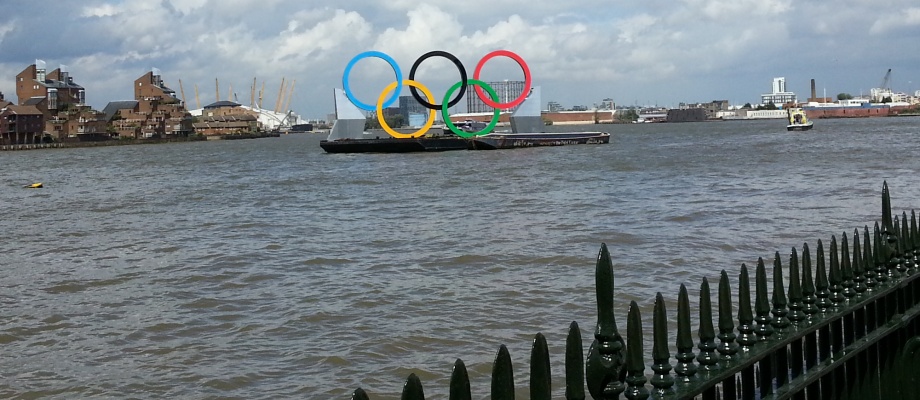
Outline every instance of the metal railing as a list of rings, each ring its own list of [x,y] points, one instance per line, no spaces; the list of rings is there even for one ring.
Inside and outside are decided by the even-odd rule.
[[[664,295],[657,293],[652,319],[651,364],[647,363],[642,313],[634,300],[628,309],[625,338],[618,330],[615,315],[613,265],[606,245],[602,244],[596,263],[596,290],[598,313],[593,342],[585,355],[579,325],[572,321],[566,342],[565,367],[565,399],[585,399],[585,388],[593,399],[796,399],[920,399],[920,264],[920,236],[915,213],[892,217],[887,181],[882,189],[882,217],[872,231],[865,225],[860,246],[860,230],[853,230],[852,247],[845,232],[839,241],[832,235],[827,255],[822,241],[818,240],[814,263],[807,243],[800,252],[793,248],[785,267],[778,251],[774,257],[772,271],[772,291],[768,291],[767,268],[762,258],[755,267],[753,286],[748,267],[742,264],[738,277],[737,302],[733,302],[733,294],[727,271],[722,270],[717,289],[717,307],[712,307],[712,291],[706,278],[699,287],[697,336],[693,340],[688,289],[682,284],[677,294],[676,333],[669,330]],[[545,337],[538,333],[533,342],[530,366],[530,399],[551,399],[550,357]],[[492,367],[491,400],[514,399],[513,369],[507,348],[502,344]],[[450,382],[450,400],[471,399],[470,383],[463,360],[455,361]],[[414,373],[406,380],[401,398],[407,400],[424,399],[422,383]],[[355,400],[371,399],[360,387],[352,393]]]

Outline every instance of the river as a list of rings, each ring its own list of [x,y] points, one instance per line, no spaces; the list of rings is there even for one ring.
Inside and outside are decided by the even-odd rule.
[[[847,233],[879,220],[882,182],[888,181],[896,214],[920,207],[920,117],[820,120],[808,133],[787,133],[781,120],[671,124],[594,125],[577,128],[612,132],[611,144],[492,151],[398,154],[324,154],[314,133],[267,139],[25,151],[0,153],[0,233],[0,398],[130,398],[349,399],[354,388],[362,387],[375,399],[397,399],[410,372],[420,376],[429,399],[446,399],[452,363],[461,357],[469,370],[474,398],[487,398],[492,363],[501,343],[510,349],[520,396],[525,399],[530,345],[537,331],[548,337],[555,389],[561,398],[565,337],[570,321],[578,321],[588,341],[596,324],[593,267],[601,243],[608,244],[615,266],[617,321],[624,333],[628,302],[637,300],[647,319],[657,291],[673,302],[681,282],[696,289],[704,276],[714,283],[723,268],[736,278],[739,266],[810,243]],[[32,182],[43,182],[43,189],[23,189]]]

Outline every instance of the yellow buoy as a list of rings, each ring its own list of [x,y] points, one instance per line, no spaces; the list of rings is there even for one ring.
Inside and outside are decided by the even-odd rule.
[[[35,183],[25,186],[25,188],[43,188],[43,184],[40,182],[36,183]]]

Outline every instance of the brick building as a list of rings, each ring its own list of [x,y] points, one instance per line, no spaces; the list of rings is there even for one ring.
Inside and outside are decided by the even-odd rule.
[[[259,133],[259,124],[258,119],[259,113],[244,107],[237,103],[229,101],[218,101],[203,107],[201,115],[194,124],[194,129],[197,134],[209,136],[218,135],[251,134]]]
[[[3,100],[0,100],[0,144],[6,145],[15,144],[34,144],[42,142],[44,125],[42,112],[33,106],[26,106],[14,105],[11,103],[2,104]]]
[[[64,65],[50,72],[46,72],[46,63],[40,59],[33,64],[27,67],[16,76],[16,88],[19,106],[33,107],[41,112],[43,124],[42,131],[47,133],[57,140],[89,140],[105,138],[106,133],[106,124],[101,113],[93,110],[85,104],[85,90],[81,85],[77,84]]]
[[[187,136],[192,130],[192,118],[182,101],[175,96],[175,91],[167,87],[163,82],[159,70],[154,69],[134,81],[134,100],[110,102],[103,111],[106,119],[111,125],[112,132],[121,138],[145,138],[175,136]]]

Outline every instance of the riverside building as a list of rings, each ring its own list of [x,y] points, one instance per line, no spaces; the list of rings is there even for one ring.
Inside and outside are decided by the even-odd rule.
[[[525,81],[514,81],[506,80],[498,82],[487,82],[495,91],[499,98],[498,103],[504,103],[511,102],[520,96],[525,88]],[[475,92],[477,86],[472,85],[468,85],[466,92],[467,108],[467,113],[489,113],[493,112],[494,108],[485,104]],[[501,111],[513,112],[517,107]],[[487,95],[485,90],[482,91]]]
[[[790,92],[786,90],[786,82],[784,77],[777,77],[773,79],[772,88],[772,93],[761,94],[761,104],[773,104],[779,106],[789,103],[793,104],[797,103],[797,98],[794,92]]]

